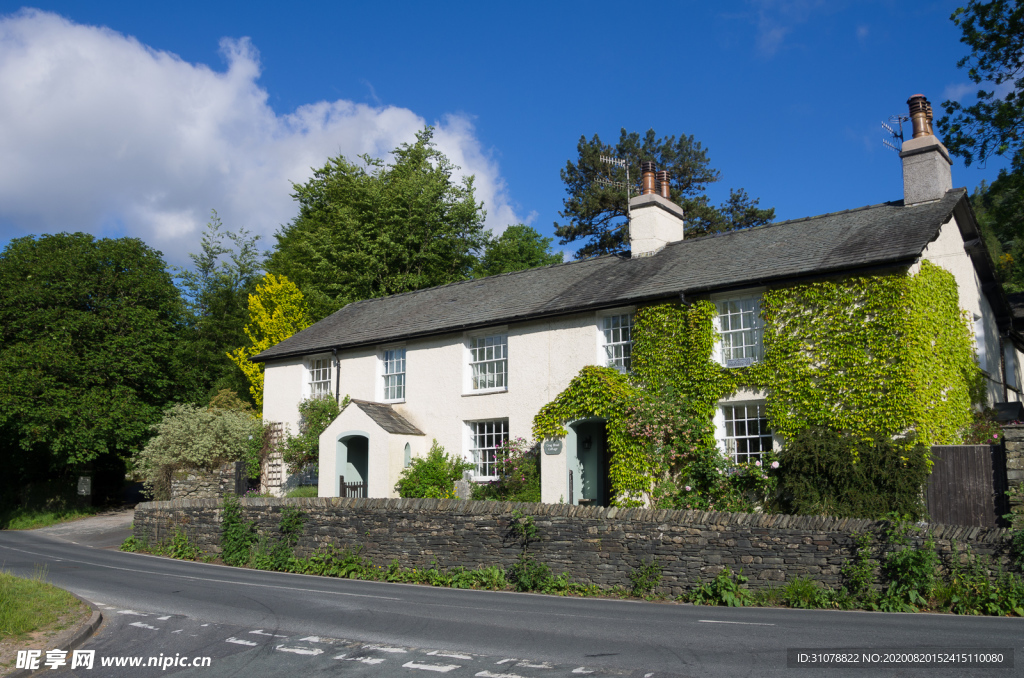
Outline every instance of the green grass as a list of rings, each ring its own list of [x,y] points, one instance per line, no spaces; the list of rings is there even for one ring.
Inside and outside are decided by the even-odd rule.
[[[301,486],[286,493],[286,497],[291,498],[311,497],[314,498],[318,497],[318,486]]]
[[[5,571],[0,571],[0,640],[23,637],[29,633],[56,624],[62,616],[77,611],[85,612],[85,606],[70,593],[45,582],[45,570],[40,570],[30,579],[19,578]]]
[[[96,514],[99,509],[92,507],[52,509],[45,509],[17,507],[17,508],[0,511],[0,529],[23,530],[45,527],[86,517]]]

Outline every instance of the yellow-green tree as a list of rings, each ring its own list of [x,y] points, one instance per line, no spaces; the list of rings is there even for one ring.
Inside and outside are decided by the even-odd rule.
[[[248,296],[248,322],[243,330],[251,343],[226,355],[240,368],[250,383],[250,391],[259,409],[263,406],[264,363],[253,363],[249,359],[311,325],[306,301],[297,286],[282,275],[278,276],[268,273],[256,287],[256,292]]]

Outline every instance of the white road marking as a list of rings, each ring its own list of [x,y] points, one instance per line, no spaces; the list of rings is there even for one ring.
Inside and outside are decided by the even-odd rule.
[[[151,630],[159,630],[159,628],[146,624],[139,622],[134,622],[129,625],[136,627],[143,628]]]
[[[280,645],[275,647],[277,651],[310,656],[316,656],[322,654],[324,650],[316,648],[288,647]]]
[[[180,633],[184,630],[180,629],[172,632],[173,633]]]
[[[349,657],[344,660],[349,661],[356,661],[372,665],[383,663],[385,660],[385,658],[373,657]]]
[[[752,625],[773,626],[776,624],[772,623],[761,623],[743,622],[733,621],[711,620],[697,620],[701,623],[716,623],[725,624],[748,625]]]
[[[206,624],[201,624],[201,627],[205,627],[209,626],[209,623],[204,623]]]
[[[289,637],[286,635],[276,635],[271,633],[267,633],[260,629],[259,629],[248,632],[251,634],[267,636],[272,637],[285,638]]]
[[[450,658],[454,658],[464,660],[472,660],[472,657],[467,655],[451,653],[443,653],[436,650],[426,653],[429,656],[436,656]]]
[[[538,664],[532,664],[524,661],[516,664],[516,666],[520,667],[529,668],[539,668],[550,669],[555,668],[546,663]]]
[[[237,638],[233,637],[229,637],[225,642],[247,646],[257,646],[258,643]]]
[[[118,614],[138,616],[145,617],[149,615],[137,612],[129,609],[121,610],[117,611]]]
[[[342,654],[336,656],[333,658],[337,660],[344,659],[347,655],[347,653],[342,653]]]
[[[592,670],[588,670],[584,667],[579,667],[575,669],[570,673],[577,674],[590,674],[595,672]]]
[[[438,665],[417,663],[411,661],[403,664],[403,668],[427,670],[429,671],[446,673],[452,670],[460,668],[460,665]]]
[[[476,678],[525,678],[516,674],[509,673],[495,674],[485,670],[475,674]]]
[[[407,650],[401,648],[376,645],[367,645],[363,647],[366,650],[376,650],[384,652],[393,653],[407,653]]]
[[[307,637],[299,639],[300,642],[312,642],[317,643],[321,642],[321,638],[317,636],[307,636]]]
[[[73,559],[65,559],[69,562],[74,562],[89,565],[100,568],[151,575],[162,578],[174,578],[215,583],[231,584],[250,588],[255,587],[298,591],[332,595],[400,601],[402,599],[396,597],[342,592],[325,590],[254,583],[245,583],[237,581],[192,576],[169,573],[161,573],[133,568],[120,567]],[[0,545],[1,548],[51,559],[55,557],[49,555],[16,548],[8,546]],[[156,557],[143,554],[133,554],[142,557]]]
[[[164,621],[169,619],[172,617],[169,615],[165,616],[162,616],[157,618],[157,620],[158,620]]]
[[[507,658],[500,661],[496,662],[496,665],[501,665],[510,662],[517,661],[517,659],[511,658]]]

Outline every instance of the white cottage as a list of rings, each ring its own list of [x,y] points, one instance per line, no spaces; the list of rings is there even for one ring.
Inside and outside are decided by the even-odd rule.
[[[685,239],[682,209],[657,192],[653,163],[644,167],[644,194],[631,199],[630,253],[561,264],[354,303],[253,358],[265,362],[264,417],[296,429],[298,401],[315,394],[348,395],[354,400],[320,437],[319,496],[339,496],[342,483],[365,483],[367,497],[391,497],[400,474],[412,457],[426,455],[432,439],[475,464],[474,480],[494,478],[493,447],[507,436],[530,438],[533,416],[564,389],[585,365],[630,366],[632,315],[639,304],[702,297],[717,303],[721,341],[716,357],[726,366],[743,365],[761,358],[758,300],[764,289],[792,281],[902,269],[913,271],[925,259],[951,272],[958,283],[961,307],[973,314],[979,362],[988,377],[990,403],[1021,400],[1021,336],[1013,329],[1011,310],[996,281],[964,188],[952,189],[948,151],[930,131],[930,107],[921,95],[910,100],[915,134],[903,147],[904,200],[700,238]],[[607,460],[602,422],[576,421],[558,453],[542,454],[542,501],[607,504],[609,484],[601,481],[570,491],[570,474],[606,478]],[[744,390],[720,402],[715,420],[724,451],[749,456],[777,444],[767,432],[762,393]]]

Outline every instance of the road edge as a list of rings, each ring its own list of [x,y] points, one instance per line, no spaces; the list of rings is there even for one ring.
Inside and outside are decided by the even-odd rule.
[[[90,602],[69,591],[69,593],[93,610],[88,621],[84,622],[74,633],[70,640],[63,644],[57,649],[67,652],[71,652],[79,647],[94,634],[103,622],[103,616],[99,609]],[[24,669],[15,669],[13,673],[6,674],[5,678],[24,678],[41,673],[47,669],[43,668],[34,670]]]

